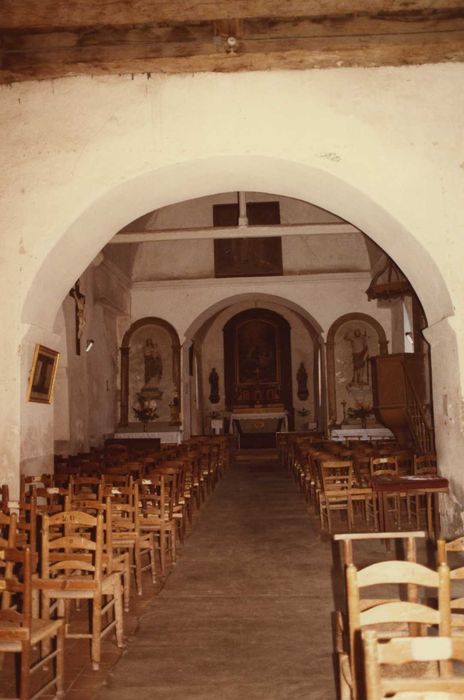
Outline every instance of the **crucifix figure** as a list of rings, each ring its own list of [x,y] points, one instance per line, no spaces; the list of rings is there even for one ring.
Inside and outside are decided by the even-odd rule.
[[[78,279],[74,286],[69,293],[75,302],[75,311],[76,333],[76,354],[80,355],[80,343],[86,323],[85,314],[85,295],[80,292],[79,281]]]

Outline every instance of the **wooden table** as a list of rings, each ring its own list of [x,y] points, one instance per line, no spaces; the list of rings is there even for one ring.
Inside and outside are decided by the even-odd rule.
[[[448,493],[449,487],[449,481],[441,476],[425,475],[396,476],[383,475],[371,477],[372,489],[378,498],[379,518],[379,529],[385,532],[392,529],[389,522],[389,514],[387,506],[387,499],[393,495],[400,495],[416,496],[425,495],[427,500],[427,531],[430,538],[437,539],[440,535],[440,521],[438,499],[438,493]]]

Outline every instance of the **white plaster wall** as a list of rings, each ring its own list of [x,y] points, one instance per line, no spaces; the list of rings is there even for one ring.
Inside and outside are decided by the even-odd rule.
[[[347,273],[345,274],[320,274],[279,277],[245,278],[147,282],[134,284],[132,290],[132,317],[134,321],[147,315],[156,315],[168,321],[175,327],[181,340],[188,334],[191,326],[195,328],[195,321],[216,304],[227,306],[238,296],[246,294],[250,306],[254,300],[256,304],[266,297],[291,301],[308,313],[322,331],[326,333],[334,321],[341,315],[355,311],[368,314],[376,318],[386,330],[387,338],[391,336],[391,317],[389,308],[379,308],[376,302],[368,302],[365,292],[370,280],[369,273]]]
[[[365,238],[362,234],[340,233],[332,234],[289,236],[282,235],[282,261],[284,274],[303,274],[307,272],[346,271],[370,271],[370,264],[365,242]],[[177,240],[141,243],[137,245],[132,274],[133,281],[148,281],[158,279],[188,279],[214,277],[214,240]]]
[[[16,478],[19,462],[21,386],[28,363],[20,367],[23,340],[33,336],[43,341],[51,331],[58,307],[72,284],[106,242],[128,222],[153,209],[208,194],[240,190],[275,193],[308,201],[335,213],[367,233],[397,261],[418,292],[431,326],[454,314],[450,334],[456,334],[452,387],[463,384],[464,323],[461,232],[464,228],[464,210],[461,206],[464,186],[463,152],[464,64],[445,64],[420,67],[173,76],[80,78],[19,84],[0,88],[0,123],[3,134],[0,176],[0,228],[2,239],[1,286],[5,332],[0,342],[0,410],[1,470],[8,480]],[[461,425],[451,444],[441,441],[443,463],[450,468],[459,461],[463,446]],[[178,322],[186,328],[188,322],[181,311]],[[462,475],[455,470],[452,479],[462,484]],[[437,430],[447,429],[443,421]]]

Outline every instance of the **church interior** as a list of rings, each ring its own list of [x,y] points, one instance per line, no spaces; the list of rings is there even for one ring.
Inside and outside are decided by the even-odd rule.
[[[363,630],[365,610],[359,600],[363,570],[389,562],[388,584],[410,584],[400,604],[427,607],[418,588],[438,586],[434,611],[425,619],[401,617],[403,638],[426,637],[429,658],[441,660],[432,689],[427,674],[415,673],[408,688],[428,700],[435,691],[464,693],[459,636],[459,625],[451,614],[454,582],[462,565],[464,524],[464,299],[462,277],[464,142],[464,7],[461,0],[364,1],[252,0],[118,2],[5,0],[0,8],[0,120],[3,130],[0,200],[3,331],[0,343],[0,600],[0,692],[25,700],[36,696],[125,700],[138,688],[142,698],[281,700],[299,697],[370,700],[404,696],[382,668],[382,644]],[[29,670],[31,658],[40,659],[39,679],[53,673],[40,690]],[[71,549],[71,539],[79,540],[74,568],[57,560]],[[435,637],[448,639],[449,657],[435,656]]]

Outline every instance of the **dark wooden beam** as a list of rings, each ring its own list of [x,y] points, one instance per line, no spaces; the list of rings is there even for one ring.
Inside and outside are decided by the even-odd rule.
[[[290,41],[307,38],[343,36],[363,36],[428,33],[433,32],[450,32],[464,29],[464,10],[458,13],[449,11],[439,12],[433,11],[420,13],[390,13],[380,16],[364,16],[342,15],[335,17],[278,19],[258,19],[238,21],[200,22],[193,24],[150,24],[131,27],[111,26],[59,31],[35,30],[17,31],[19,30],[0,31],[1,44],[4,54],[95,46],[132,46],[148,44],[176,44],[212,41],[217,45],[228,36],[234,36],[244,41],[256,40],[265,41],[284,38]]]
[[[463,8],[462,0],[380,0],[136,0],[33,0],[2,0],[0,4],[0,28],[7,29],[44,28],[68,28],[111,25],[129,25],[166,22],[198,22],[212,20],[235,20],[257,18],[319,17],[352,14],[372,14],[433,9],[438,10]]]
[[[80,47],[6,54],[0,72],[0,84],[31,79],[46,79],[83,74],[187,73],[192,72],[228,72],[254,70],[323,68],[358,66],[404,65],[451,61],[464,61],[464,30],[454,32],[410,34],[406,37],[402,35],[347,37],[334,37],[329,43],[325,37],[304,38],[293,41],[290,48],[287,39],[252,40],[240,42],[237,55],[227,55],[222,46],[217,46],[209,42],[191,42],[163,44],[151,46],[100,46]]]

